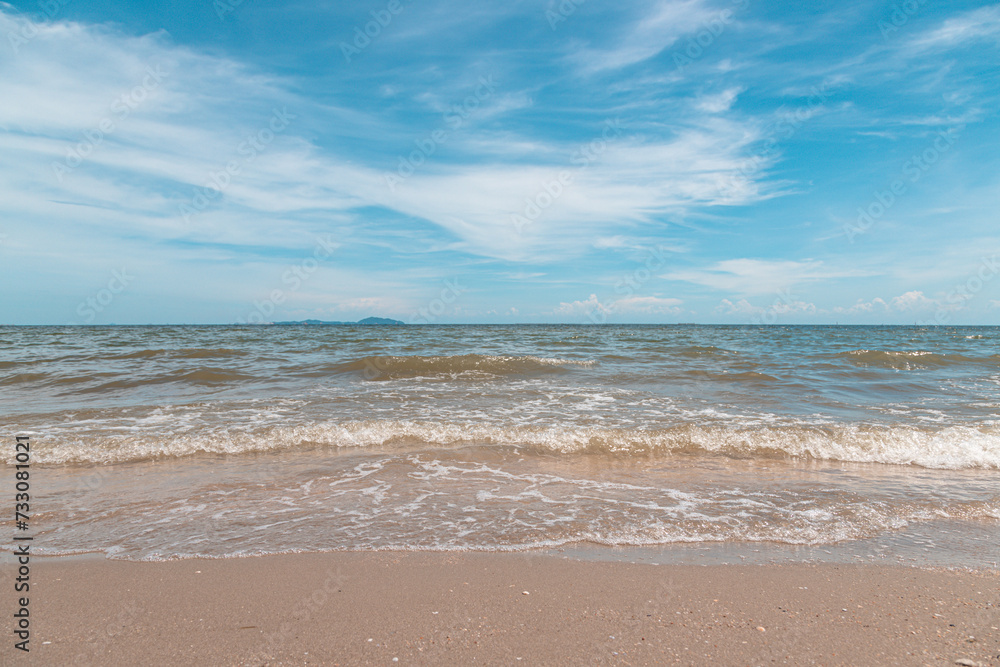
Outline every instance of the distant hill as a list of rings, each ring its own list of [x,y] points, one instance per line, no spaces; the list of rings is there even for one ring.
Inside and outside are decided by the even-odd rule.
[[[367,317],[357,322],[357,324],[364,325],[404,325],[405,323],[396,319],[373,317]]]
[[[330,321],[324,321],[311,319],[300,321],[285,321],[272,323],[276,325],[404,325],[405,323],[395,319],[375,317],[368,317],[356,322]]]

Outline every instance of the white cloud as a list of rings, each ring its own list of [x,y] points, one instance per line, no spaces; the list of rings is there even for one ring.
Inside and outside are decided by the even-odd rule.
[[[777,301],[766,309],[780,315],[797,313],[816,314],[817,308],[815,304],[811,302],[799,301],[783,302],[785,301]]]
[[[727,187],[744,162],[743,150],[757,138],[755,132],[737,123],[716,119],[700,127],[683,130],[670,140],[640,139],[624,136],[605,141],[599,129],[592,141],[565,147],[560,167],[531,164],[468,164],[427,168],[396,185],[395,192],[371,193],[379,202],[400,211],[432,221],[461,238],[469,251],[506,259],[523,259],[572,255],[627,223],[642,224],[659,215],[681,212],[689,207],[746,203],[766,197],[750,180],[750,186],[736,193]],[[554,187],[561,173],[568,173],[572,182],[561,188]],[[515,215],[528,222],[518,227]]]
[[[882,315],[926,312],[930,310],[944,308],[951,311],[959,308],[928,297],[921,291],[910,291],[887,300],[877,297],[869,301],[860,298],[851,306],[837,306],[827,309],[817,307],[814,303],[797,299],[786,293],[780,293],[771,304],[764,306],[756,306],[744,298],[737,301],[723,298],[713,311],[725,315],[736,315],[751,318],[756,321],[768,322],[769,318],[793,314],[824,315]]]
[[[597,318],[601,320],[612,315],[677,315],[683,312],[681,299],[650,296],[632,296],[601,302],[595,294],[591,294],[588,299],[569,302],[563,302],[553,310],[553,314],[560,316],[569,316],[583,319],[588,318]]]
[[[829,311],[835,314],[853,315],[870,314],[908,313],[927,311],[933,309],[940,309],[953,310],[960,309],[961,305],[947,304],[941,301],[927,297],[923,291],[913,290],[886,300],[880,297],[867,301],[860,299],[850,307],[836,306]]]
[[[614,44],[602,47],[584,49],[575,54],[586,72],[597,72],[625,67],[649,59],[675,43],[681,36],[697,29],[718,13],[701,0],[660,0],[626,29],[617,35]]]
[[[621,249],[639,247],[634,245],[622,235],[616,235],[614,236],[597,238],[593,243],[593,247],[599,249]]]
[[[591,314],[607,314],[611,312],[607,305],[601,303],[595,294],[591,294],[588,299],[569,302],[563,302],[553,310],[553,314],[561,316],[585,317]]]
[[[849,307],[833,307],[832,312],[839,314],[857,314],[883,312],[889,311],[889,304],[883,299],[877,297],[871,301],[867,301],[860,299],[853,305]]]
[[[838,278],[859,276],[866,274],[852,270],[835,270],[825,269],[822,261],[777,261],[749,259],[723,260],[708,268],[673,272],[660,276],[665,279],[689,282],[741,295],[758,295],[781,292],[797,284]]]
[[[461,162],[429,160],[391,192],[384,171],[316,146],[306,136],[317,119],[342,123],[346,132],[367,136],[378,133],[378,123],[353,112],[317,105],[286,90],[281,81],[260,74],[239,63],[177,46],[160,34],[137,38],[74,23],[51,23],[14,59],[0,64],[0,98],[19,101],[0,107],[0,149],[12,158],[0,166],[0,199],[10,203],[8,213],[24,218],[55,221],[67,219],[66,203],[85,205],[71,214],[77,229],[95,226],[111,233],[144,234],[150,238],[267,246],[300,239],[312,225],[301,219],[319,213],[352,217],[363,207],[381,207],[432,223],[457,238],[457,249],[510,261],[580,254],[624,224],[640,225],[693,207],[750,203],[770,196],[753,178],[740,181],[741,188],[728,187],[744,163],[745,150],[760,137],[751,126],[722,118],[697,119],[670,136],[633,135],[627,126],[608,137],[604,126],[595,127],[593,141],[566,143],[508,136],[502,142],[470,126],[448,141],[449,150],[464,157]],[[60,184],[50,166],[109,114],[110,104],[142,82],[148,67],[162,67],[164,79]],[[649,23],[634,26],[646,48],[698,22],[705,7],[698,1],[658,4]],[[188,223],[180,217],[180,206],[232,159],[242,166],[219,198]],[[249,163],[237,151],[248,136],[265,129],[275,106],[298,117]],[[498,96],[484,113],[496,114],[532,103],[527,95],[513,92]],[[541,212],[520,230],[512,221],[534,202]],[[565,170],[573,181],[553,198],[545,190]],[[15,24],[0,10],[0,35]]]
[[[696,101],[695,105],[697,109],[710,113],[720,113],[729,110],[739,94],[743,91],[743,87],[733,87],[716,94],[703,96]]]
[[[770,304],[765,307],[755,306],[745,299],[741,299],[736,302],[723,298],[713,311],[717,313],[728,315],[737,315],[747,317],[756,322],[770,323],[780,316],[800,314],[815,315],[819,311],[814,303],[798,300],[791,300],[786,297],[778,297]]]
[[[926,297],[922,291],[910,291],[896,297],[891,300],[891,305],[893,309],[902,312],[925,310],[936,306],[937,302]]]
[[[631,296],[616,301],[611,304],[611,308],[614,312],[622,314],[679,314],[683,312],[681,299],[673,298],[664,298],[652,296]]]
[[[956,46],[967,45],[980,38],[1000,36],[1000,6],[991,5],[973,10],[947,19],[938,27],[918,35],[909,42],[909,47],[917,51],[952,48]]]
[[[101,228],[105,242],[112,242],[115,232],[157,238],[274,245],[281,242],[274,230],[273,215],[306,209],[346,210],[361,203],[365,175],[332,160],[320,160],[313,146],[298,137],[294,118],[283,131],[273,132],[252,159],[238,151],[248,136],[267,130],[276,108],[300,118],[306,104],[275,81],[230,60],[201,54],[173,44],[162,34],[132,37],[105,28],[60,22],[39,24],[37,37],[21,47],[16,58],[0,60],[0,98],[20,100],[18,104],[0,105],[0,149],[17,158],[0,165],[0,196],[10,213],[48,225],[73,220],[72,228],[87,234]],[[180,205],[232,160],[240,163],[239,175],[232,177],[221,198],[196,216],[195,225],[181,219]],[[286,220],[283,224],[287,245],[298,245],[302,231]],[[0,34],[6,34],[17,22],[0,10]],[[227,223],[235,214],[240,224]],[[326,109],[335,118],[337,109]],[[367,179],[377,183],[374,172]],[[78,205],[71,213],[66,205]]]
[[[758,313],[763,309],[753,306],[750,302],[745,299],[741,299],[734,303],[734,302],[728,299],[722,299],[719,304],[714,310],[718,313],[729,315],[742,315],[751,316]]]

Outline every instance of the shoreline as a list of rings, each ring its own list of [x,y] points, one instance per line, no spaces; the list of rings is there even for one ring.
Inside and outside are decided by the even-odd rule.
[[[535,547],[520,547],[502,551],[494,548],[472,549],[368,549],[363,547],[325,550],[318,549],[244,553],[168,555],[147,560],[128,554],[109,556],[103,549],[69,553],[51,553],[39,544],[33,548],[32,557],[38,559],[138,562],[169,562],[175,560],[221,560],[332,553],[438,554],[442,556],[467,554],[548,557],[589,562],[607,562],[670,566],[732,565],[736,566],[823,565],[852,565],[897,567],[1000,575],[1000,553],[989,547],[1000,539],[1000,524],[946,519],[937,519],[866,537],[833,543],[806,544],[766,541],[730,541],[672,542],[642,545],[609,545],[586,541]],[[14,560],[12,553],[0,553],[0,568]]]
[[[329,552],[222,559],[192,559],[152,562],[108,560],[94,554],[33,559],[31,593],[31,652],[17,657],[28,664],[209,664],[242,665],[315,664],[566,664],[571,663],[628,664],[956,664],[1000,665],[998,573],[941,571],[886,564],[658,565],[571,559],[550,554],[407,552]],[[3,567],[3,589],[10,590],[11,568]],[[12,638],[12,617],[5,615],[4,636]],[[10,639],[0,655],[17,654]]]

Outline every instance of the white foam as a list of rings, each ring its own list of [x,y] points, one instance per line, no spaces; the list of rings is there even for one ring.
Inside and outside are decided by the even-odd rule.
[[[244,454],[315,446],[394,450],[460,447],[471,444],[530,448],[560,454],[667,455],[680,452],[738,456],[782,456],[805,459],[918,466],[945,469],[1000,469],[1000,430],[995,426],[951,426],[943,428],[853,425],[813,427],[798,425],[727,428],[685,425],[661,429],[613,429],[594,427],[542,427],[377,420],[360,422],[320,422],[291,426],[269,426],[239,430],[219,428],[193,433],[185,432],[168,437],[100,432],[53,442],[51,437],[38,439],[33,450],[33,461],[40,464],[111,463],[190,456],[196,454]],[[10,453],[6,462],[14,463]]]

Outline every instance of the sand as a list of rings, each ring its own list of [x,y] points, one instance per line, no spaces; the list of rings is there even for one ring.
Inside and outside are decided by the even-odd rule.
[[[573,561],[550,555],[411,553],[336,553],[282,555],[256,558],[139,563],[91,558],[33,558],[32,569],[30,654],[13,650],[12,615],[5,611],[2,664],[87,665],[184,664],[243,665],[465,664],[904,665],[1000,664],[1000,578],[997,574],[921,570],[894,566],[850,565],[685,566]],[[11,610],[15,602],[9,565],[3,571],[4,610]]]

